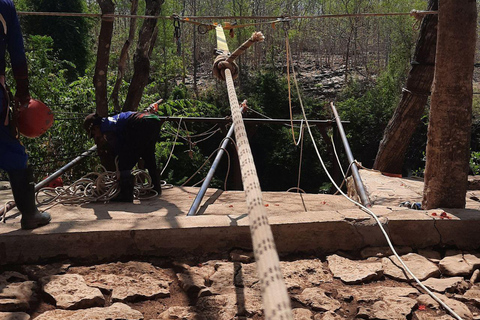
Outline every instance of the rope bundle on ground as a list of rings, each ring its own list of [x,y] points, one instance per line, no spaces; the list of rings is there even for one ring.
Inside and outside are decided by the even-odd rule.
[[[52,188],[50,187],[45,187],[39,190],[36,195],[37,201],[41,205],[58,204],[70,205],[81,204],[91,202],[103,202],[111,200],[117,195],[120,190],[116,172],[108,171],[102,166],[99,172],[91,172],[79,179],[69,186]],[[150,175],[144,170],[138,169],[131,172],[135,179],[134,190],[134,198],[142,200],[153,198],[159,195],[153,188]]]

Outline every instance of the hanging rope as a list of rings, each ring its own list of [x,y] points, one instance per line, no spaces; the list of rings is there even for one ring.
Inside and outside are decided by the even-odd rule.
[[[303,117],[306,123],[306,126],[313,144],[316,153],[325,172],[333,185],[342,196],[357,206],[363,211],[372,217],[376,222],[386,240],[389,247],[402,266],[404,271],[409,274],[419,286],[437,302],[445,308],[452,316],[458,320],[462,320],[462,318],[444,302],[441,300],[418,279],[408,267],[403,260],[398,254],[393,245],[386,231],[378,217],[374,212],[365,206],[346,195],[336,183],[326,167],[325,163],[322,158],[308,122],[305,109],[300,94],[300,90],[296,76],[295,69],[293,69],[293,78],[296,90],[299,96],[300,107],[301,107]],[[349,170],[353,164],[353,161],[349,166]],[[331,102],[332,106],[333,102]]]

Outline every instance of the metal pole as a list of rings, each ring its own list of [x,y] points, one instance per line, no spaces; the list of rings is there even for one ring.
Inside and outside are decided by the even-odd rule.
[[[35,185],[35,192],[47,185],[65,172],[72,167],[77,164],[86,157],[88,156],[97,149],[96,145],[84,152],[73,160],[42,181]],[[11,201],[6,205],[0,208],[0,215],[4,215],[7,212],[12,209],[16,206],[15,202]]]
[[[218,151],[213,163],[193,203],[187,215],[188,216],[192,216],[196,215],[196,213],[201,202],[211,181],[220,161],[231,138],[233,134],[234,130],[234,125],[232,124]]]
[[[331,104],[331,108],[333,112],[340,136],[342,140],[349,164],[351,164],[351,168],[352,174],[357,192],[363,205],[367,207],[371,207],[369,199],[367,195],[362,181],[354,158],[352,153],[344,130],[338,114],[333,102]]]

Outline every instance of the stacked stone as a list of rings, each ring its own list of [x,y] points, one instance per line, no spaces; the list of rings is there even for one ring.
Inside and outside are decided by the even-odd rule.
[[[29,265],[22,266],[16,271],[5,271],[0,274],[0,319],[21,320],[92,319],[96,320],[117,319],[139,320],[144,319],[225,319],[263,319],[261,296],[253,255],[247,252],[233,251],[229,260],[209,260],[199,264],[158,259],[150,262],[121,262],[84,266],[73,266],[69,264]],[[361,257],[350,257],[345,253],[334,254],[321,259],[313,257],[280,262],[292,304],[294,319],[302,320],[377,319],[411,319],[415,320],[438,319],[453,319],[402,270],[398,261],[387,248],[368,248],[361,252]],[[414,254],[410,248],[398,248],[406,264],[420,280],[463,319],[480,319],[480,286],[477,282],[480,271],[480,254],[456,251],[447,251],[442,254],[433,250],[420,250]]]

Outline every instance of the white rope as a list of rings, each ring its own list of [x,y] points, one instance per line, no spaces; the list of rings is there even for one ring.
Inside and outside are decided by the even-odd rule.
[[[399,261],[403,267],[406,272],[413,278],[422,289],[426,292],[436,301],[441,305],[453,316],[458,320],[464,320],[453,311],[450,307],[441,300],[431,291],[424,285],[421,282],[412,272],[404,262],[398,254],[393,245],[388,235],[378,217],[369,209],[358,202],[352,199],[345,194],[338,186],[335,182],[333,178],[330,174],[321,156],[318,148],[315,142],[314,137],[310,128],[306,114],[301,97],[299,96],[299,100],[302,112],[304,118],[315,150],[323,168],[328,177],[339,193],[362,210],[374,218],[382,232],[390,248],[395,256]],[[297,92],[300,92],[296,78],[296,74],[293,70],[293,75],[296,88]]]
[[[175,147],[179,132],[181,124],[183,118],[180,118],[178,125],[177,131],[177,135],[175,137],[171,151],[167,161],[163,168],[161,172],[161,176],[163,176],[163,174],[167,167],[173,154]]]
[[[241,165],[242,179],[248,208],[251,234],[257,268],[259,276],[263,302],[265,313],[265,319],[293,319],[291,311],[290,299],[287,292],[280,266],[279,259],[270,225],[269,225],[258,178],[255,166],[242,117],[239,107],[231,73],[229,69],[225,69],[225,74],[227,81],[227,87],[235,130],[235,136],[237,143],[239,159]]]
[[[37,203],[44,205],[51,205],[49,208],[59,204],[68,205],[74,205],[92,202],[104,202],[115,198],[120,190],[116,172],[108,171],[102,166],[100,166],[101,172],[91,172],[79,179],[69,186],[59,187],[54,188],[48,187],[44,187],[37,191],[36,196]],[[158,193],[154,189],[149,174],[143,170],[137,169],[132,172],[134,179],[134,199],[145,200],[157,197]]]

